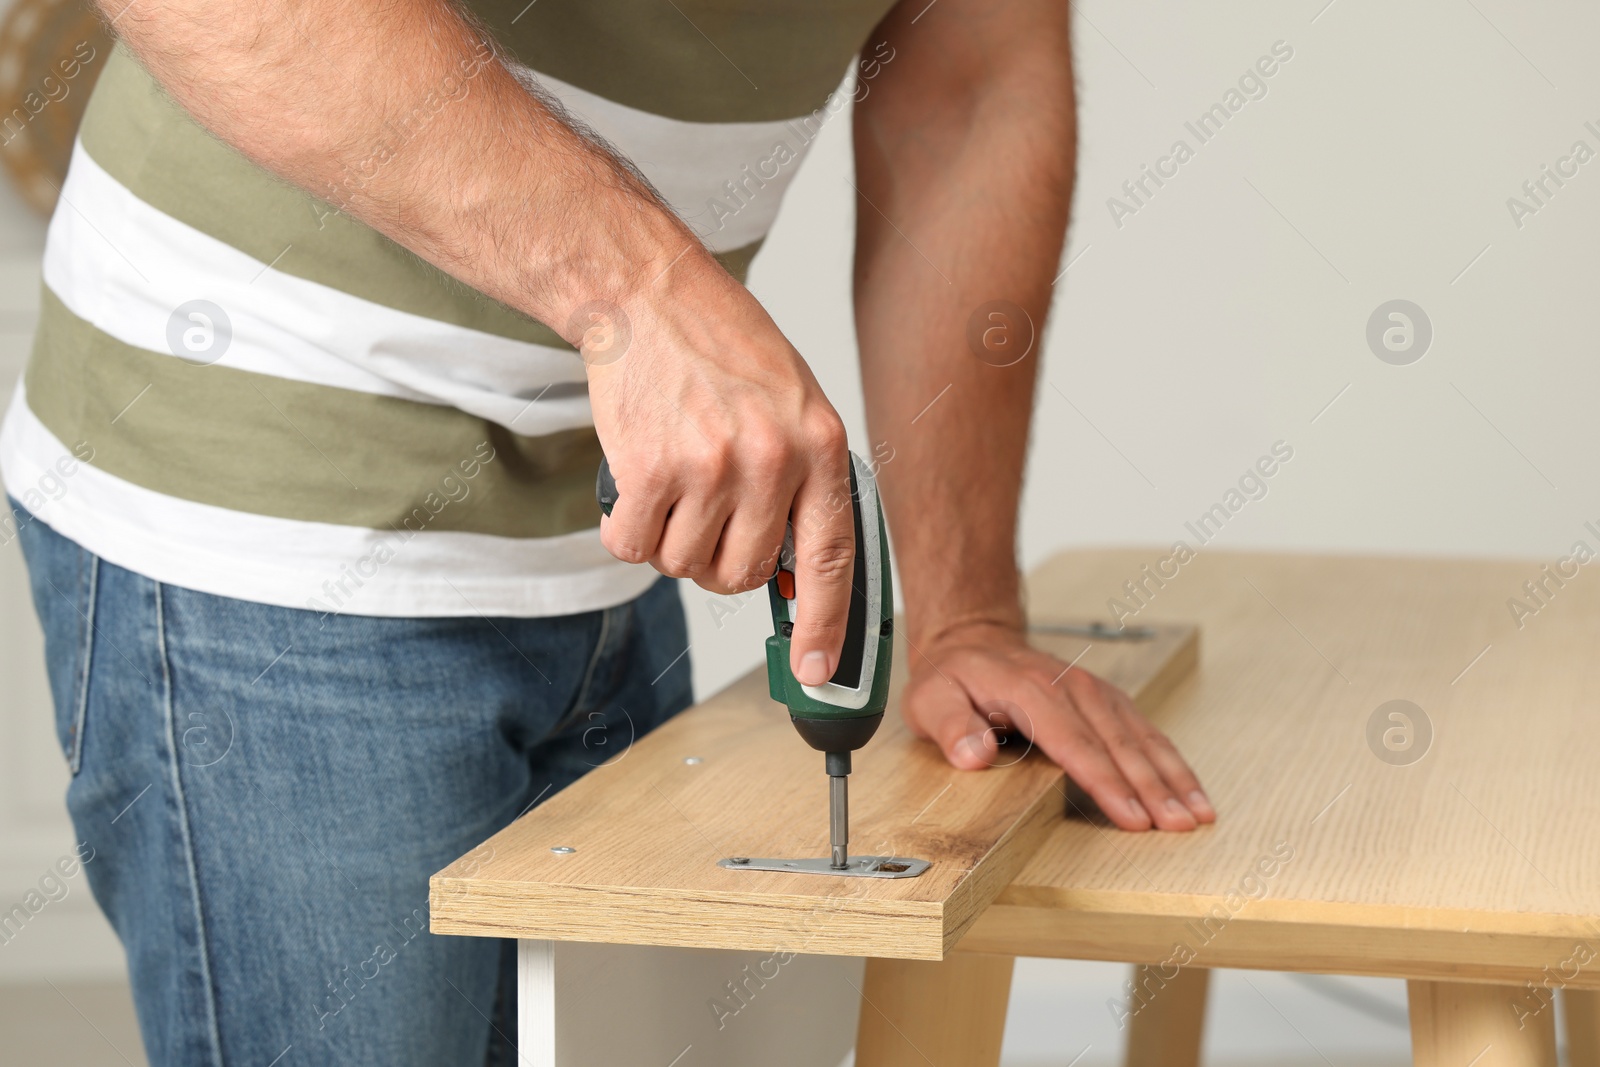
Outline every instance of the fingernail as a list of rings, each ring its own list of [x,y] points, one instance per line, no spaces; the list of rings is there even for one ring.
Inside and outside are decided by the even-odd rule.
[[[1137,798],[1130,798],[1127,802],[1127,806],[1134,819],[1152,822],[1146,810]]]
[[[1201,790],[1194,790],[1189,793],[1187,798],[1191,808],[1198,807],[1210,811],[1214,811],[1214,808],[1206,795]]]
[[[796,677],[803,685],[818,686],[826,683],[831,676],[828,666],[826,655],[818,650],[807,653],[802,657],[799,668],[796,673]]]
[[[1194,814],[1181,802],[1176,797],[1167,799],[1164,806],[1171,816],[1177,819],[1191,823],[1195,821]]]
[[[981,766],[988,766],[990,758],[985,741],[985,734],[980,733],[966,736],[959,740],[953,748],[957,759],[968,757]]]

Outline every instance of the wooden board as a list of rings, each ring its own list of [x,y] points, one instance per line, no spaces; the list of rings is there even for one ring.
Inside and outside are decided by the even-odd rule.
[[[1508,599],[1529,601],[1523,583],[1542,579],[1541,563],[1229,554],[1204,550],[1154,595],[1135,621],[1166,617],[1198,620],[1208,633],[1200,671],[1162,710],[1162,724],[1195,765],[1219,811],[1219,822],[1192,835],[1129,835],[1063,821],[963,942],[964,949],[1161,963],[1184,945],[1198,966],[1256,967],[1541,985],[1554,973],[1569,987],[1600,987],[1600,780],[1600,579],[1586,568],[1550,590],[1536,614],[1514,618]],[[1034,575],[1033,595],[1067,610],[1099,609],[1155,552],[1069,553]],[[1412,700],[1431,724],[1432,739],[1419,759],[1368,740],[1368,724],[1381,705],[1396,699]]]
[[[1064,820],[1063,774],[1036,752],[1005,768],[968,773],[950,768],[933,744],[912,739],[896,711],[906,655],[900,647],[890,712],[878,736],[856,756],[850,787],[852,852],[928,858],[934,866],[917,879],[883,880],[724,870],[715,865],[726,856],[824,856],[827,851],[827,782],[821,755],[802,744],[782,707],[769,700],[763,669],[677,718],[522,818],[432,878],[430,913],[434,933],[939,960],[1018,871],[1051,825]],[[1035,643],[1120,685],[1150,706],[1189,673],[1197,657],[1197,631],[1174,623],[1144,642],[1113,642],[1040,634]]]

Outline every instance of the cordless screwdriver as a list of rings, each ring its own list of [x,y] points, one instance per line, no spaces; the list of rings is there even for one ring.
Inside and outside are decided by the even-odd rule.
[[[796,564],[793,521],[787,525],[783,546],[767,583],[774,633],[765,640],[769,695],[788,709],[791,721],[805,743],[824,754],[830,785],[830,855],[826,860],[731,857],[719,862],[725,868],[882,877],[914,877],[928,868],[927,861],[888,856],[849,856],[848,777],[852,769],[852,753],[867,744],[881,724],[888,699],[893,643],[893,598],[889,551],[877,484],[871,467],[850,453],[850,493],[855,549],[845,636],[836,670],[827,682],[814,686],[801,684],[791,669],[791,643],[797,612]],[[610,515],[618,497],[608,461],[602,459],[597,478],[596,497],[604,514]],[[803,525],[825,516],[809,514],[794,517]],[[846,503],[841,499],[820,506],[841,510]]]

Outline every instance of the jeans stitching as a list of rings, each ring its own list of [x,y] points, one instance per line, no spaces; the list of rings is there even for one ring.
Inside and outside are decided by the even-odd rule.
[[[205,989],[205,1005],[207,1029],[213,1062],[219,1067],[224,1063],[218,1018],[217,996],[210,969],[209,948],[199,883],[198,869],[189,822],[187,805],[178,753],[173,690],[164,616],[164,584],[154,582],[156,614],[156,634],[164,688],[164,715],[178,828],[181,835],[198,939],[199,964]]]
[[[558,733],[580,717],[587,707],[593,680],[598,665],[606,653],[613,627],[613,614],[618,608],[607,608],[602,611],[601,627],[581,684],[575,697],[570,711],[560,719],[551,731],[552,735]]]
[[[96,633],[95,624],[100,560],[98,556],[80,549],[80,563],[85,555],[89,560],[83,639],[80,643],[80,653],[77,707],[72,711],[71,742],[68,758],[71,773],[77,776],[81,767],[89,694],[89,687]]]

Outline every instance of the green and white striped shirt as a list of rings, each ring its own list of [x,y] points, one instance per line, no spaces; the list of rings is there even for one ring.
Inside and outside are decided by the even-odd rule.
[[[592,483],[599,458],[581,361],[552,330],[472,290],[319,199],[283,183],[209,135],[119,46],[109,58],[90,104],[47,241],[40,326],[32,359],[0,433],[0,470],[7,490],[49,525],[105,559],[158,580],[221,595],[312,610],[402,616],[563,614],[615,605],[644,591],[655,572],[615,562],[599,543]],[[473,7],[517,64],[636,165],[736,276],[743,277],[812,138],[841,102],[840,82],[889,0],[557,0],[479,0]],[[394,135],[447,114],[451,93],[471,92],[471,72],[430,100]]]

